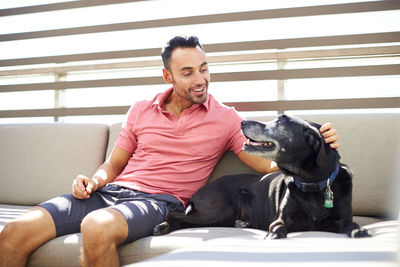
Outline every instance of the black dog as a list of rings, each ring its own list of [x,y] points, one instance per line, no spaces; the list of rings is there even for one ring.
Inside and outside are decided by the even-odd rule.
[[[264,157],[274,161],[278,164],[280,171],[263,176],[249,174],[225,176],[201,188],[192,198],[185,213],[172,212],[168,217],[167,221],[155,227],[154,234],[159,235],[182,228],[201,226],[246,227],[269,230],[273,239],[286,237],[288,232],[303,231],[326,231],[338,233],[346,233],[351,237],[362,237],[369,236],[368,231],[360,228],[352,219],[351,203],[352,199],[352,178],[351,173],[347,166],[339,163],[340,156],[336,150],[330,148],[325,142],[318,129],[319,125],[283,115],[277,119],[267,124],[251,121],[242,121],[242,130],[248,140],[243,149],[249,153]]]

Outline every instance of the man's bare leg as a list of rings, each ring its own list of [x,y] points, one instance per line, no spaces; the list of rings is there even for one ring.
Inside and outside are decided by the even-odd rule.
[[[34,250],[52,238],[56,237],[55,225],[51,216],[46,209],[39,207],[35,207],[15,220],[5,225],[5,226],[0,235],[0,267],[10,267],[25,266],[29,256]]]
[[[91,212],[86,216],[82,222],[81,227],[83,247],[82,250],[82,266],[119,266],[119,261],[117,247],[120,244],[128,237],[128,225],[123,215],[117,210],[110,208],[106,208]]]

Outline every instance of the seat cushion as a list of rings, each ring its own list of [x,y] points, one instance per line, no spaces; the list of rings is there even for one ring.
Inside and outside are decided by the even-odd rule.
[[[286,239],[274,240],[268,239],[264,240],[265,232],[254,232],[244,229],[235,229],[231,231],[232,235],[222,235],[207,239],[204,233],[205,242],[200,245],[184,247],[139,263],[127,265],[126,266],[144,267],[169,266],[173,267],[186,266],[196,267],[211,266],[311,266],[354,266],[358,267],[373,266],[397,266],[397,221],[392,221],[368,226],[374,236],[370,238],[352,239],[343,234],[339,234],[323,232],[302,232],[290,233]],[[191,231],[199,231],[200,227]],[[236,233],[246,232],[242,235]]]
[[[397,221],[387,221],[369,225],[365,227],[370,230],[372,237],[357,240],[348,238],[345,234],[340,234],[324,232],[300,232],[290,233],[287,239],[277,240],[264,240],[267,232],[263,230],[235,228],[212,227],[182,229],[163,236],[149,236],[128,244],[121,245],[118,249],[121,266],[149,259],[145,266],[173,266],[178,258],[178,266],[190,266],[194,263],[180,260],[188,260],[187,255],[200,261],[193,266],[204,266],[208,263],[198,258],[209,257],[214,260],[220,259],[229,260],[229,257],[234,257],[231,253],[243,256],[246,262],[251,260],[248,256],[253,254],[264,261],[266,256],[276,252],[282,254],[289,252],[293,262],[297,252],[317,256],[317,252],[326,253],[332,256],[337,254],[345,259],[355,256],[359,261],[359,257],[367,255],[371,253],[385,260],[392,260],[397,250]],[[65,267],[72,266],[79,266],[79,259],[81,242],[81,234],[72,234],[65,236],[59,237],[48,242],[34,252],[29,259],[28,267],[51,266]],[[343,253],[349,249],[349,254]],[[359,245],[362,250],[357,250]],[[226,259],[227,254],[231,255]],[[221,254],[216,253],[218,250]],[[344,247],[341,247],[342,242]],[[221,253],[228,252],[228,254]]]

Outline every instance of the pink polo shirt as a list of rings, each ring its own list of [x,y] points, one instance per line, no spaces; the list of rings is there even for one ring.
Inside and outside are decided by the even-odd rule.
[[[202,105],[196,104],[183,112],[179,118],[163,109],[164,103],[167,98],[172,92],[172,88],[159,94],[151,101],[144,101],[138,102],[131,107],[121,128],[120,135],[116,142],[116,146],[133,153],[125,169],[112,183],[151,194],[169,194],[173,195],[185,204],[198,189],[205,184],[218,161],[227,150],[233,150],[236,154],[241,151],[245,139],[241,132],[240,125],[242,119],[234,109],[223,105],[217,101],[212,95],[208,95],[207,101]]]

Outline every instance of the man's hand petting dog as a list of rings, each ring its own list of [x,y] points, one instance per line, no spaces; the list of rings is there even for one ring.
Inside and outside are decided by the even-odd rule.
[[[277,163],[280,171],[262,176],[251,174],[228,175],[204,186],[195,194],[189,202],[185,213],[171,212],[165,222],[155,227],[154,234],[159,235],[182,228],[208,226],[235,227],[247,227],[265,230],[269,231],[269,236],[274,239],[287,237],[287,233],[303,231],[325,231],[337,233],[345,233],[350,237],[369,237],[368,231],[360,228],[352,219],[352,175],[350,169],[345,165],[339,162],[340,156],[336,149],[340,144],[334,143],[330,145],[325,142],[337,141],[337,136],[329,123],[322,126],[296,118],[283,115],[273,121],[265,124],[254,121],[242,121],[242,133],[249,139],[243,148],[248,153],[267,158]],[[334,139],[323,140],[329,135]]]
[[[332,124],[329,122],[327,122],[320,127],[319,130],[324,138],[325,143],[328,143],[332,149],[337,149],[341,146],[340,145],[337,141],[338,141],[338,136],[336,130],[332,128]]]

